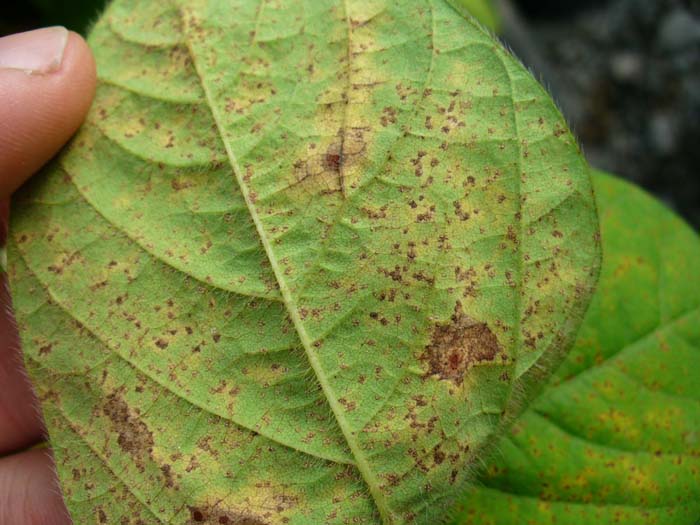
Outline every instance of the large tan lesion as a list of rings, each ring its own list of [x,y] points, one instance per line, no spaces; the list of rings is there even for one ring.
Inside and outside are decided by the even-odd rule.
[[[268,525],[269,522],[260,517],[247,513],[234,512],[222,509],[217,505],[212,506],[208,505],[200,505],[198,506],[188,506],[189,515],[190,513],[188,524],[194,525],[198,524],[221,525]]]
[[[348,184],[349,177],[347,173],[359,164],[367,149],[364,135],[368,130],[364,128],[351,128],[347,129],[340,129],[332,141],[327,144],[309,144],[305,158],[297,161],[294,165],[296,184],[309,184],[320,187],[321,193],[330,193],[339,192],[346,196],[349,189]]]
[[[147,469],[156,469],[162,477],[165,487],[169,489],[177,489],[177,481],[171,465],[158,462],[154,455],[155,442],[153,433],[142,419],[138,410],[131,407],[123,397],[124,389],[122,388],[108,394],[102,407],[102,412],[108,419],[112,431],[117,437],[117,444],[122,451],[131,457],[135,466],[140,473],[145,473]]]
[[[496,361],[503,354],[501,346],[496,336],[486,323],[475,320],[463,312],[461,303],[457,301],[454,313],[448,323],[436,325],[433,329],[430,342],[426,347],[420,359],[428,365],[427,375],[450,381],[456,384],[461,385],[468,370],[477,365]]]
[[[132,456],[139,470],[143,472],[146,460],[152,460],[152,456],[154,444],[153,434],[148,427],[138,416],[122,397],[122,393],[118,391],[108,395],[102,411],[109,419],[114,431],[117,435],[117,442],[122,451]]]

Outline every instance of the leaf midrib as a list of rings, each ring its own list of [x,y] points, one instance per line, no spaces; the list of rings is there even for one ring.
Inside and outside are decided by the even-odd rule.
[[[284,278],[284,273],[280,268],[278,260],[270,243],[244,180],[244,174],[239,165],[235,154],[225,136],[222,120],[209,87],[201,70],[199,60],[193,49],[187,30],[187,21],[180,7],[180,16],[187,47],[203,90],[220,138],[223,144],[238,186],[242,194],[257,233],[279,286],[283,301],[291,319],[310,365],[355,461],[355,465],[367,486],[383,523],[390,524],[394,522],[388,503],[380,488],[379,483],[347,420],[335,394],[316,354],[313,349],[313,341],[304,327],[294,298]],[[347,19],[347,2],[343,0],[343,4],[346,10]]]

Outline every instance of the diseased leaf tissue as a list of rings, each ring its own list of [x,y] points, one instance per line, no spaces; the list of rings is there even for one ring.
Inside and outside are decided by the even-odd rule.
[[[30,371],[42,398],[66,498],[76,523],[185,524],[440,523],[507,420],[518,414],[549,367],[558,361],[576,330],[595,281],[598,262],[597,224],[587,166],[552,101],[530,75],[489,35],[445,1],[217,0],[174,1],[115,0],[91,34],[102,80],[90,118],[65,154],[17,197],[11,242],[13,294]]]
[[[503,440],[473,489],[464,494],[453,523],[457,525],[520,525],[527,522],[539,525],[611,525],[615,524],[666,525],[694,524],[700,514],[700,392],[698,385],[700,357],[700,236],[660,203],[627,182],[597,172],[593,181],[600,214],[603,260],[598,286],[572,349],[545,388]]]

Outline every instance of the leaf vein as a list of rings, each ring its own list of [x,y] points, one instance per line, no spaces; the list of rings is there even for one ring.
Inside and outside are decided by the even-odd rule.
[[[353,464],[340,458],[326,457],[311,453],[297,448],[290,443],[286,443],[265,432],[242,423],[236,419],[216,412],[198,403],[185,394],[176,391],[144,369],[107,343],[88,325],[62,304],[61,300],[56,296],[47,283],[42,280],[30,266],[25,255],[18,248],[16,251],[20,256],[31,273],[43,287],[56,306],[66,315],[80,323],[87,331],[90,336],[113,355],[123,360],[138,372],[152,381],[164,390],[185,401],[192,406],[206,413],[218,418],[235,424],[246,430],[262,436],[277,444],[293,451],[328,462],[340,464]]]

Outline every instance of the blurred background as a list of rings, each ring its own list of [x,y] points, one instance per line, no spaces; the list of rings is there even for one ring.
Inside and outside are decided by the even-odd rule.
[[[700,50],[700,0],[456,0],[469,8],[498,34],[553,94],[593,166],[622,176],[646,188],[674,209],[696,227],[700,228]],[[56,24],[84,33],[103,8],[107,0],[20,0],[5,2],[0,15],[0,35]]]

